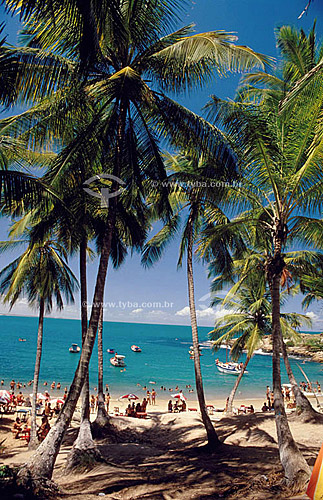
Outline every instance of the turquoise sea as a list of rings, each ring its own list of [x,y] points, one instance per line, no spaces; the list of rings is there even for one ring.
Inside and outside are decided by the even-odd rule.
[[[185,386],[191,384],[194,389],[194,369],[188,353],[191,342],[191,327],[166,325],[104,322],[104,383],[109,385],[111,396],[116,398],[125,393],[133,392],[140,395],[141,387],[150,385],[150,381],[156,382],[157,393],[165,399],[169,397],[169,388],[175,389],[177,385],[185,392]],[[0,378],[4,380],[7,387],[11,379],[25,383],[32,379],[35,359],[37,328],[38,318],[30,317],[7,316],[1,315],[0,320]],[[80,344],[80,324],[79,320],[45,318],[44,339],[40,378],[41,386],[46,380],[49,387],[52,381],[60,382],[63,388],[70,385],[80,354],[71,354],[68,350],[72,342]],[[221,349],[215,354],[210,348],[202,349],[201,365],[207,399],[227,397],[235,378],[229,375],[220,374],[215,367],[216,357],[224,361],[226,354],[225,349]],[[238,397],[264,397],[266,386],[271,385],[271,356],[255,354],[249,364],[248,373],[241,382]],[[319,381],[323,387],[323,373],[321,364],[306,361],[301,366],[312,381]],[[118,353],[126,356],[126,371],[121,371],[110,364],[109,360],[112,355],[106,352],[107,348],[114,348]],[[92,391],[97,384],[97,348],[95,344],[90,367],[90,387]],[[304,379],[298,366],[303,360],[290,359],[297,381]],[[199,327],[200,342],[209,340],[207,335],[211,328]],[[133,343],[142,347],[142,353],[133,353],[130,348]],[[283,365],[282,374],[283,383],[288,382]],[[167,391],[160,392],[160,386],[167,386]],[[19,337],[26,338],[26,342],[19,342]]]

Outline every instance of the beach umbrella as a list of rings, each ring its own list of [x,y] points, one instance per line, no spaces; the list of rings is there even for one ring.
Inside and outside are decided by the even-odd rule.
[[[52,404],[50,405],[55,404],[55,406],[57,402],[60,404],[64,404],[64,400],[60,398],[57,398],[53,399],[49,401]]]
[[[184,395],[183,393],[178,393],[174,395],[171,396],[176,399],[181,399],[182,401],[186,401],[187,399]]]
[[[7,399],[0,397],[0,404],[7,404],[8,403],[8,399]]]
[[[0,397],[8,401],[10,400],[10,395],[8,391],[4,390],[0,390]]]
[[[37,399],[40,400],[47,400],[47,397],[45,396],[41,393],[37,393]],[[32,394],[28,395],[31,397],[34,395]]]
[[[140,398],[134,394],[130,393],[131,394],[127,394],[120,397],[119,399],[137,400]]]

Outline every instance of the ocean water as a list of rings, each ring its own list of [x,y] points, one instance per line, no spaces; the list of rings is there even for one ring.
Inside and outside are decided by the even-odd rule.
[[[194,368],[188,352],[192,343],[190,326],[181,326],[104,322],[103,338],[104,354],[104,384],[108,384],[111,396],[115,399],[125,393],[134,392],[139,396],[143,395],[142,386],[152,387],[151,381],[156,383],[157,395],[164,399],[169,398],[171,387],[175,392],[176,386],[187,394],[186,385],[191,384],[194,389]],[[32,379],[36,352],[37,318],[32,317],[2,316],[0,318],[0,378],[4,379],[6,388],[12,379],[25,383]],[[45,318],[44,331],[43,353],[40,376],[40,391],[45,380],[50,387],[51,381],[60,382],[63,388],[70,385],[80,355],[68,353],[71,343],[81,344],[80,324],[79,320]],[[208,347],[202,350],[201,363],[206,399],[226,398],[235,380],[233,376],[219,373],[215,365],[215,358],[225,361],[226,349],[220,349],[216,354]],[[248,374],[243,378],[239,387],[238,397],[264,397],[267,385],[272,385],[271,372],[272,356],[255,354],[248,366]],[[323,373],[321,364],[306,361],[303,365],[302,360],[290,359],[296,378],[299,382],[304,378],[297,364],[302,367],[311,381],[319,381],[323,387]],[[110,364],[109,360],[113,355],[106,353],[107,348],[113,348],[120,354],[125,355],[126,370],[122,371]],[[90,366],[90,387],[92,391],[97,385],[97,345],[95,345]],[[210,327],[199,327],[200,342],[207,341]],[[135,353],[129,348],[134,343],[142,348],[142,353]],[[282,364],[282,382],[288,383],[286,372]],[[26,338],[26,342],[19,342],[19,337]],[[167,387],[167,391],[160,391],[161,386]],[[246,358],[242,355],[241,362]]]

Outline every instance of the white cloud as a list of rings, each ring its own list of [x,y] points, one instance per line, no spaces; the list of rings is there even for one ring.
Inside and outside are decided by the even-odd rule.
[[[207,308],[199,310],[196,311],[198,319],[199,318],[212,317],[214,318],[216,313],[214,309],[210,307]]]
[[[160,316],[167,317],[168,315],[167,313],[162,310],[149,310],[148,313],[149,315],[156,316]]]
[[[312,311],[308,311],[307,313],[306,311],[306,316],[307,316],[313,321],[317,321],[319,318],[319,316]]]
[[[196,310],[196,314],[198,319],[208,318],[212,318],[214,320],[222,317],[226,314],[233,312],[226,309],[220,308],[221,309],[216,308],[216,309],[210,307],[206,308],[205,307]],[[187,318],[190,314],[190,310],[188,305],[182,309],[176,312],[175,315],[178,316],[183,316],[181,317],[187,316]]]
[[[131,314],[141,314],[139,313],[143,312],[143,309],[142,308],[138,308],[133,310],[132,309]]]
[[[189,316],[190,312],[190,310],[188,306],[184,307],[184,308],[180,310],[175,313],[176,316]]]

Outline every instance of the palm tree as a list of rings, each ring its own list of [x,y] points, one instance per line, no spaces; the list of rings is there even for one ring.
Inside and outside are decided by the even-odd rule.
[[[263,280],[259,279],[256,273],[252,273],[243,283],[240,288],[233,293],[229,291],[225,299],[221,300],[214,298],[212,304],[220,304],[231,311],[222,317],[216,320],[214,330],[209,334],[214,343],[214,348],[217,349],[222,344],[227,342],[228,340],[235,339],[231,348],[231,355],[234,360],[238,360],[243,350],[247,350],[246,360],[229,396],[227,407],[227,412],[232,415],[232,408],[234,397],[243,375],[254,352],[258,347],[265,335],[268,335],[271,330],[271,312],[270,293]],[[281,325],[284,337],[296,339],[300,338],[295,328],[299,328],[304,321],[311,326],[311,321],[307,316],[294,313],[290,314],[281,313]],[[281,294],[281,300],[286,299],[286,294]]]
[[[44,316],[52,310],[54,297],[58,309],[63,309],[63,295],[67,302],[73,302],[73,293],[77,282],[75,277],[66,262],[66,254],[62,246],[54,241],[49,240],[41,243],[30,244],[23,254],[3,269],[0,273],[0,293],[4,295],[4,302],[10,302],[10,309],[14,306],[19,297],[26,296],[30,305],[38,307],[39,314],[36,357],[33,384],[31,432],[30,447],[35,448],[38,443],[36,432],[37,428],[36,421],[36,404],[42,351]],[[12,246],[13,242],[3,242],[3,249]]]
[[[317,300],[323,300],[323,287],[322,283],[323,277],[322,272],[314,275],[303,276],[301,282],[302,291],[306,294],[302,304],[306,309],[310,305],[312,301]]]
[[[100,316],[99,320],[98,329],[98,385],[98,401],[97,416],[95,422],[97,425],[100,421],[104,421],[103,425],[106,425],[108,415],[105,409],[105,398],[103,388],[103,308],[101,308]]]
[[[292,437],[284,408],[281,386],[280,365],[279,355],[282,348],[282,339],[280,319],[280,289],[282,276],[286,268],[284,250],[286,246],[296,241],[315,247],[318,228],[322,228],[322,221],[314,216],[322,210],[322,196],[323,174],[321,163],[322,137],[317,137],[316,133],[322,110],[322,101],[318,99],[322,89],[322,83],[305,99],[297,100],[289,110],[283,113],[278,112],[280,102],[301,71],[305,73],[310,65],[314,63],[315,52],[309,52],[313,39],[284,26],[278,33],[278,44],[282,49],[284,65],[283,72],[285,80],[281,80],[273,75],[258,74],[245,80],[266,85],[267,89],[253,89],[248,100],[248,89],[240,93],[236,102],[227,103],[214,99],[210,106],[217,123],[222,123],[241,154],[244,165],[244,186],[238,191],[233,189],[229,195],[250,209],[236,216],[226,229],[242,228],[259,240],[266,239],[269,243],[266,248],[266,277],[271,294],[272,312],[273,359],[273,382],[277,431],[281,462],[284,468],[287,481],[301,487],[308,478],[309,468]],[[213,231],[215,240],[226,228],[217,226]]]
[[[239,292],[251,278],[257,276],[258,285],[266,289],[266,250],[264,246],[256,251],[250,247],[243,251],[240,242],[236,241],[239,254],[235,251],[236,255],[228,253],[225,261],[217,262],[218,254],[214,260],[213,251],[208,251],[209,242],[207,238],[200,241],[199,250],[202,257],[210,261],[210,275],[216,275],[211,284],[211,290],[215,293],[228,285],[232,286],[228,296]],[[286,266],[281,277],[281,287],[286,289],[280,294],[285,299],[291,294],[298,293],[302,286],[302,279],[308,274],[317,275],[322,266],[323,255],[317,252],[303,251],[293,251],[284,253]],[[310,402],[299,388],[290,365],[285,344],[282,342],[282,353],[286,370],[296,399],[298,415],[302,413],[305,419],[314,421],[321,420],[321,416],[312,406]],[[294,329],[298,329],[301,325],[300,320],[310,326],[307,316],[299,316],[295,313],[283,313],[281,317],[282,337],[294,336]],[[295,280],[301,282],[300,288],[294,285]]]
[[[42,106],[37,116],[37,107],[28,115],[34,120],[32,131],[42,139],[54,136],[51,127],[63,134],[66,129],[61,113],[68,103],[70,114],[73,109],[81,116],[83,102],[93,107],[93,116],[60,155],[57,166],[63,174],[68,162],[86,161],[99,154],[104,171],[125,182],[126,190],[138,200],[145,197],[144,184],[145,179],[162,180],[166,177],[157,139],[166,137],[172,144],[190,142],[195,136],[200,147],[215,150],[222,135],[204,121],[165,95],[166,90],[176,93],[192,89],[208,80],[215,71],[222,72],[228,69],[245,70],[257,64],[261,66],[268,60],[245,47],[233,46],[235,37],[225,32],[211,32],[201,35],[192,34],[192,27],[186,27],[168,35],[164,34],[172,23],[177,2],[159,2],[116,0],[116,7],[113,17],[105,10],[102,24],[104,28],[100,42],[101,62],[88,65],[79,85],[71,86],[72,77],[65,79],[65,86]],[[26,470],[36,475],[51,477],[55,461],[63,435],[72,417],[78,396],[85,378],[97,330],[113,236],[120,200],[115,197],[110,200],[90,318],[84,347],[67,400],[55,426],[51,430],[46,439],[28,463]],[[57,29],[47,30],[50,14],[42,20],[29,18],[26,34],[41,47],[56,46],[59,53],[74,56],[76,48],[69,45],[69,32],[62,23],[56,23]],[[26,115],[12,120],[13,131],[26,130]],[[78,57],[65,67],[79,74]],[[114,179],[110,186],[110,192],[117,191],[120,185]],[[160,213],[168,207],[165,195],[161,200]],[[38,71],[37,75],[41,74],[41,62],[38,57],[37,65]]]
[[[17,76],[18,62],[17,58],[12,53],[5,45],[6,41],[6,37],[0,39],[0,66],[1,70],[0,79],[0,101],[1,105],[8,106],[14,102],[16,98],[16,89],[15,85]],[[0,25],[0,36],[2,36],[5,26],[2,22]]]
[[[31,234],[34,239],[45,238],[50,232],[54,230],[59,240],[70,255],[79,254],[79,262],[82,342],[83,344],[88,327],[87,312],[88,308],[87,277],[87,256],[93,257],[94,253],[88,246],[88,242],[95,240],[98,254],[100,254],[102,243],[102,239],[105,229],[106,210],[98,208],[95,198],[88,197],[83,189],[83,183],[93,172],[90,166],[69,163],[68,167],[71,180],[67,185],[64,176],[57,176],[55,169],[51,170],[51,164],[46,175],[48,183],[55,179],[55,187],[64,201],[64,206],[57,200],[44,214],[42,207],[36,208],[14,224],[14,236],[21,235],[27,224],[32,225]],[[111,252],[111,260],[114,268],[118,268],[127,256],[127,248],[139,250],[145,241],[147,224],[145,212],[141,212],[139,208],[133,214],[128,208],[127,212],[120,204],[118,211],[116,225],[113,237]],[[67,469],[72,469],[81,462],[102,461],[102,457],[97,448],[92,438],[92,430],[96,434],[100,433],[109,423],[108,415],[100,411],[98,419],[91,425],[89,419],[89,384],[87,375],[82,392],[82,405],[80,429],[67,460]],[[104,396],[99,391],[98,395],[104,406]]]
[[[144,250],[142,261],[144,265],[149,266],[160,258],[166,246],[174,237],[179,230],[180,214],[184,214],[185,220],[180,242],[180,251],[178,264],[180,268],[186,251],[187,253],[186,263],[187,269],[187,282],[194,357],[195,378],[197,395],[202,418],[207,434],[208,444],[211,448],[218,446],[219,441],[207,412],[203,387],[199,351],[199,343],[195,302],[193,266],[193,253],[194,245],[199,237],[200,230],[208,224],[211,219],[222,218],[223,214],[216,203],[220,201],[224,190],[212,188],[212,180],[216,179],[218,183],[223,179],[227,180],[235,176],[235,167],[234,158],[230,153],[229,148],[225,148],[225,143],[222,143],[219,149],[218,156],[208,160],[202,158],[198,161],[183,153],[177,156],[167,155],[167,164],[170,170],[174,173],[169,176],[169,183],[175,187],[171,197],[174,211],[173,216],[157,234],[149,240]],[[153,204],[156,198],[153,194]]]
[[[246,359],[233,387],[230,393],[227,405],[227,410],[228,414],[232,414],[232,407],[235,394],[250,360],[255,350],[259,345],[263,336],[269,332],[271,327],[270,320],[270,308],[269,293],[261,283],[259,287],[259,281],[251,277],[248,282],[233,296],[229,291],[226,299],[220,300],[215,297],[212,301],[213,305],[220,303],[231,311],[215,321],[214,330],[209,333],[210,337],[214,342],[213,347],[217,350],[222,343],[226,343],[233,338],[235,339],[230,351],[231,356],[236,362],[239,358],[244,348],[247,350]]]
[[[30,173],[30,167],[45,167],[53,155],[34,152],[30,149],[28,143],[22,138],[18,139],[8,132],[7,120],[0,120],[0,201],[8,208],[12,210],[15,203],[23,201],[25,210],[32,208],[44,202],[44,199],[50,199],[57,198],[57,193],[36,175]],[[17,102],[20,92],[18,83],[21,73],[18,54],[6,45],[6,36],[0,39],[0,107],[8,108]],[[6,26],[2,23],[0,26],[0,38]]]

